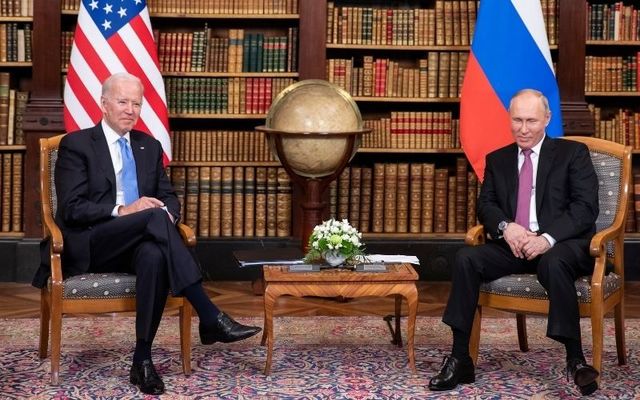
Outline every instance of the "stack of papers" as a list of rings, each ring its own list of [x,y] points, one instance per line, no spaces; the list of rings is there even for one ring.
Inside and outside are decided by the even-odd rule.
[[[397,255],[375,254],[369,254],[358,257],[359,261],[366,263],[385,263],[389,264],[398,263],[408,263],[416,265],[420,265],[419,259],[415,256],[403,255]]]

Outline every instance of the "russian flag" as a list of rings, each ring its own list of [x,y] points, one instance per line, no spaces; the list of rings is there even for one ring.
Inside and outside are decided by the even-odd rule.
[[[548,98],[552,115],[551,120],[546,132],[549,136],[556,137],[563,134],[559,92],[551,58],[540,2],[535,0],[481,0],[475,30],[461,94],[460,129],[460,140],[464,151],[479,179],[483,180],[486,154],[515,141],[511,133],[508,112],[509,101],[516,92],[525,88],[532,88],[540,91]]]

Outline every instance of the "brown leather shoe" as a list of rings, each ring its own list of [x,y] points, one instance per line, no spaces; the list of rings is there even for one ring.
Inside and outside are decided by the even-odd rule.
[[[431,391],[441,391],[454,389],[456,387],[461,383],[465,384],[475,382],[475,368],[471,359],[461,361],[452,356],[446,356],[443,360],[442,367],[439,373],[430,380],[428,386]]]
[[[595,368],[590,365],[588,365],[584,359],[572,359],[567,362],[567,378],[571,377],[583,396],[589,395],[595,392],[598,388],[597,380],[599,373]]]

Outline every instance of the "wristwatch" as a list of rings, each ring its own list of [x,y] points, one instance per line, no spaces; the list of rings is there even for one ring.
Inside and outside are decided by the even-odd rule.
[[[498,225],[498,233],[500,238],[502,237],[509,223],[509,221],[503,220]]]

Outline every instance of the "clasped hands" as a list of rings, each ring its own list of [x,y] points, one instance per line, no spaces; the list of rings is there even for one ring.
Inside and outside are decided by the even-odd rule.
[[[161,200],[153,197],[142,196],[132,203],[118,208],[118,215],[122,216],[130,214],[152,208],[161,208],[166,206]],[[172,222],[174,222],[174,218],[167,210],[167,214]]]
[[[503,233],[503,237],[510,248],[515,257],[530,260],[544,253],[552,247],[545,237],[531,231],[516,223],[513,222],[508,224]]]

